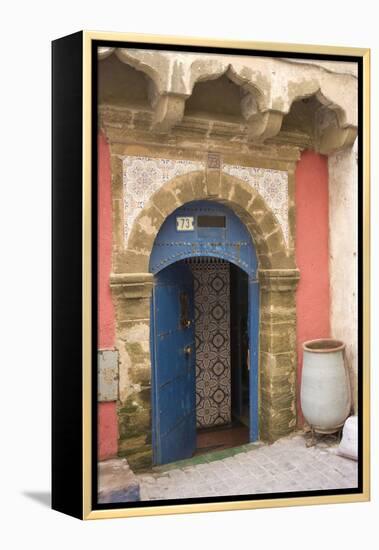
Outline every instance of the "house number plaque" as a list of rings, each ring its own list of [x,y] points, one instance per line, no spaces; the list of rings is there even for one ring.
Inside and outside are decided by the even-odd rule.
[[[194,217],[177,217],[176,220],[176,225],[177,231],[194,231]]]

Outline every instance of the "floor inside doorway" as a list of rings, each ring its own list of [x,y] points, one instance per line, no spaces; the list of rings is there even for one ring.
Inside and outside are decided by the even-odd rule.
[[[197,446],[195,456],[203,455],[210,452],[228,449],[233,447],[237,447],[248,443],[249,439],[249,428],[236,420],[233,424],[209,429],[203,429],[198,431],[197,436]]]

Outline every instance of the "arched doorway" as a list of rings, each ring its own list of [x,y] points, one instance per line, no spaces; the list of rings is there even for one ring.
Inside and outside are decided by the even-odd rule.
[[[118,454],[126,457],[135,469],[148,468],[153,464],[152,433],[152,411],[154,398],[152,384],[153,364],[150,341],[151,329],[151,298],[155,275],[148,269],[155,241],[165,221],[177,209],[195,201],[206,200],[209,205],[216,200],[218,205],[224,205],[232,211],[247,229],[254,246],[258,260],[259,302],[259,439],[271,442],[291,432],[296,426],[296,323],[295,291],[299,277],[292,245],[287,247],[280,224],[272,211],[260,194],[245,182],[229,174],[221,173],[217,181],[205,172],[198,171],[174,177],[161,186],[151,197],[135,220],[126,242],[123,237],[121,224],[114,242],[113,257],[113,271],[110,281],[116,315],[116,345],[119,352],[119,401],[117,410],[119,433]]]
[[[152,400],[152,427],[153,461],[159,464],[190,457],[195,453],[200,440],[222,442],[223,435],[236,442],[230,430],[240,424],[237,440],[246,432],[246,440],[241,442],[255,441],[259,437],[258,398],[259,287],[257,279],[257,257],[249,232],[234,212],[224,205],[211,201],[194,201],[175,210],[163,223],[155,240],[150,259],[149,269],[154,276],[151,316]],[[210,428],[218,429],[222,426],[230,429],[215,438],[210,435]]]

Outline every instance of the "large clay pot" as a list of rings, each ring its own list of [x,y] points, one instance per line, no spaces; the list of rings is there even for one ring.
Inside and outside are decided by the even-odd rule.
[[[351,397],[349,377],[344,359],[345,343],[332,339],[309,340],[303,344],[303,363],[301,389],[301,406],[304,417],[314,431],[321,433],[334,433],[340,429],[349,415],[351,407]]]

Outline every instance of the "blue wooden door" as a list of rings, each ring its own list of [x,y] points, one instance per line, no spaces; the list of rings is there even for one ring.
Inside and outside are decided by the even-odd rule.
[[[180,262],[163,269],[156,275],[153,293],[152,310],[153,325],[152,330],[153,373],[153,451],[155,464],[163,464],[192,456],[196,448],[196,412],[195,389],[195,343],[193,275],[188,265]]]
[[[258,397],[259,285],[256,278],[257,260],[255,249],[248,230],[234,212],[224,205],[209,201],[194,201],[176,209],[164,222],[156,238],[150,259],[149,271],[155,275],[156,285],[153,295],[152,312],[152,327],[153,401],[153,448],[155,463],[163,463],[191,456],[195,448],[196,429],[195,418],[195,385],[194,322],[186,329],[177,323],[180,316],[180,293],[188,291],[190,315],[193,320],[192,277],[188,266],[179,262],[185,258],[206,256],[222,258],[243,270],[249,276],[248,291],[249,385],[250,407],[249,421],[251,442],[259,438]],[[188,345],[194,350],[189,355],[182,352]]]

